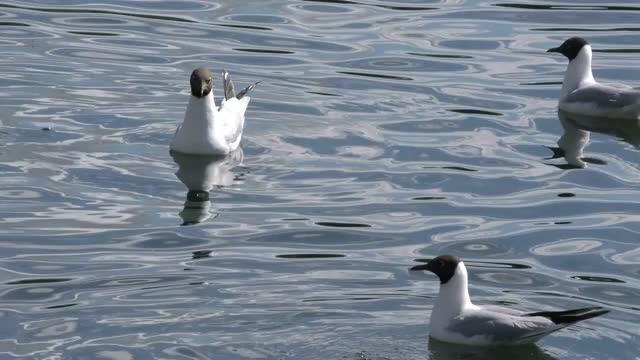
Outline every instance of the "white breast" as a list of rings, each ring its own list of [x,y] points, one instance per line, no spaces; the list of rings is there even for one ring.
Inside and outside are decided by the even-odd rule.
[[[177,130],[170,146],[171,150],[187,154],[214,155],[225,155],[237,149],[241,138],[244,121],[244,112],[250,98],[239,100],[234,98],[225,102],[219,111],[215,105],[212,93],[203,98],[190,97],[183,123]]]

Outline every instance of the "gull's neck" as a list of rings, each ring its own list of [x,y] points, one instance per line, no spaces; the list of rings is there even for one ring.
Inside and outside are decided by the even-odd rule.
[[[438,296],[433,310],[433,314],[438,314],[438,317],[442,317],[449,318],[455,316],[463,311],[464,309],[473,305],[470,300],[468,289],[468,277],[466,269],[462,261],[457,266],[454,275],[446,284],[441,284]]]
[[[207,96],[200,98],[192,95],[190,96],[185,115],[185,123],[191,123],[191,125],[205,128],[209,128],[213,126],[212,121],[216,112],[215,102],[214,101],[213,92],[210,92]]]
[[[561,93],[561,97],[563,97],[575,90],[584,86],[595,83],[595,80],[592,74],[591,64],[592,58],[592,51],[590,45],[584,45],[575,58],[569,62],[564,78]]]

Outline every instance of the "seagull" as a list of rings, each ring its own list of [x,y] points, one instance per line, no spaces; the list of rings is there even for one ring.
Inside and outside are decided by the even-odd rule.
[[[633,89],[623,89],[600,84],[594,79],[591,68],[592,52],[591,45],[584,39],[580,37],[573,37],[566,40],[561,46],[549,49],[546,51],[560,53],[569,58],[569,63],[563,81],[559,103],[559,108],[570,113],[611,118],[630,119],[636,119],[640,117],[640,91]]]
[[[545,336],[553,332],[580,321],[605,314],[610,312],[600,307],[585,308],[563,311],[544,311],[527,313],[508,308],[490,305],[482,306],[475,305],[471,302],[468,291],[468,278],[465,266],[461,259],[450,255],[443,255],[437,257],[425,264],[414,266],[409,270],[427,270],[436,274],[440,280],[440,289],[431,316],[431,337],[444,342],[468,345],[516,345],[533,343]]]
[[[222,75],[224,83],[224,97],[219,108],[215,104],[212,89],[212,75],[207,68],[201,67],[193,70],[190,80],[191,93],[183,122],[178,128],[170,145],[170,150],[185,154],[210,155],[226,155],[237,149],[241,140],[244,123],[244,114],[251,98],[245,95],[256,86],[259,82],[253,84],[236,94],[233,88],[233,84],[229,73],[223,70]]]

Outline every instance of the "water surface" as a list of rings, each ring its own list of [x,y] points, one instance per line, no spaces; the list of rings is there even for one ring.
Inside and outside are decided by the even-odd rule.
[[[59,3],[31,0],[0,3],[0,319],[0,358],[47,359],[484,359],[626,359],[638,356],[640,310],[639,179],[637,124],[617,128],[577,122],[574,128],[590,133],[582,152],[587,168],[570,167],[555,145],[564,130],[555,108],[566,60],[544,52],[572,35],[585,35],[595,48],[594,75],[603,81],[639,86],[636,1],[599,2],[541,1],[263,1],[112,1],[106,4],[69,0]],[[471,275],[471,294],[477,301],[531,310],[605,305],[612,313],[548,336],[535,347],[513,350],[456,348],[428,340],[428,320],[438,285],[433,275],[407,273],[414,261],[446,252],[465,258]],[[241,152],[231,159],[173,158],[167,146],[185,110],[190,70],[203,64],[216,71],[229,70],[238,88],[262,79],[252,95]]]

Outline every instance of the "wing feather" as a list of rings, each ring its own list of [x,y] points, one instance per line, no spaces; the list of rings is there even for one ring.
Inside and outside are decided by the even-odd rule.
[[[224,137],[227,143],[235,146],[240,141],[243,130],[244,122],[244,115],[250,99],[249,97],[244,97],[241,101],[236,98],[232,98],[225,101],[222,105],[217,115],[217,117],[222,124],[222,128],[224,133]]]
[[[618,109],[633,105],[640,103],[640,91],[629,89],[619,89],[599,84],[595,84],[574,91],[568,94],[563,101],[566,103],[592,103],[599,108],[608,109]]]
[[[227,100],[231,99],[236,97],[232,80],[231,79],[230,75],[227,71],[223,69],[222,73],[223,79],[224,95],[224,99]]]
[[[549,333],[558,330],[563,327],[555,324],[547,318],[541,317],[525,317],[498,312],[490,311],[484,309],[481,311],[475,311],[467,313],[465,315],[454,318],[446,330],[457,333],[469,338],[476,337],[486,337],[493,343],[520,343],[532,341]]]

